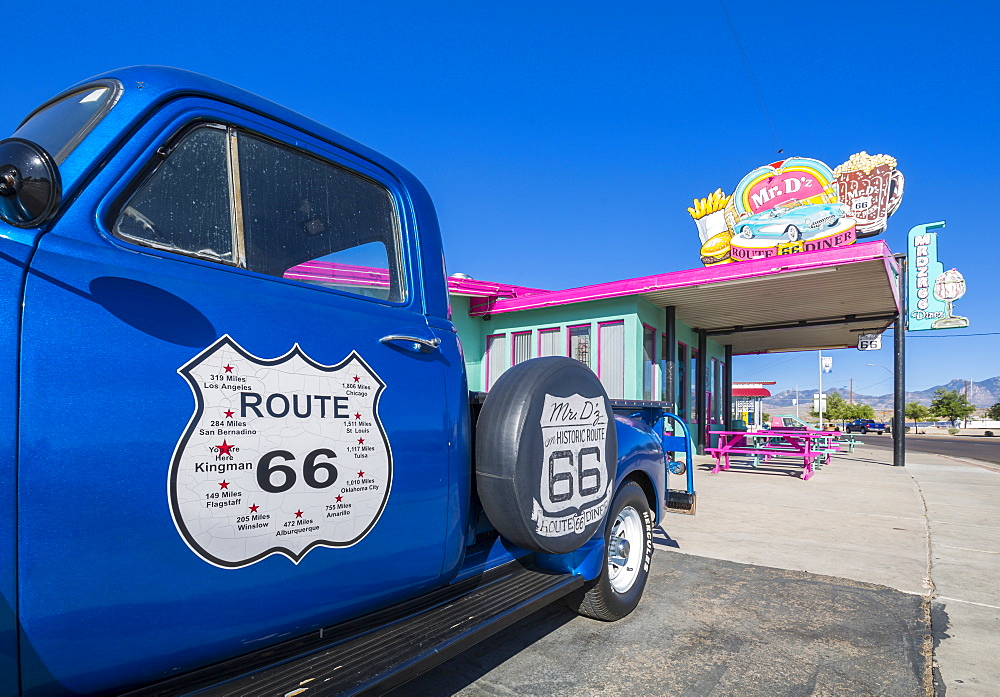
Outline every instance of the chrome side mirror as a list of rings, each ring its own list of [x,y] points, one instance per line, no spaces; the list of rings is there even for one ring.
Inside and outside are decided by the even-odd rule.
[[[52,157],[39,145],[20,138],[10,138],[0,142],[0,220],[19,228],[35,228],[50,219],[57,209],[61,198],[61,182],[58,169]]]

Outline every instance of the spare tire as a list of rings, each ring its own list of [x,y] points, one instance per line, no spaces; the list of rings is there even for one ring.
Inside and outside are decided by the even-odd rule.
[[[545,357],[522,362],[504,373],[488,393],[479,417],[476,432],[476,479],[479,496],[490,521],[502,535],[519,546],[538,552],[560,554],[574,551],[602,528],[613,495],[617,463],[617,437],[610,402],[597,376],[581,362],[565,357]]]

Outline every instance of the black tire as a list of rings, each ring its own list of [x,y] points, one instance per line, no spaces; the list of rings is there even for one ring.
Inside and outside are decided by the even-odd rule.
[[[562,555],[578,548],[600,531],[612,499],[617,465],[617,438],[611,404],[597,376],[581,362],[565,357],[545,357],[522,362],[504,373],[489,392],[477,422],[476,443],[476,487],[489,520],[504,537],[525,549]]]
[[[585,616],[604,621],[612,621],[620,619],[631,613],[639,603],[647,581],[653,549],[652,536],[653,520],[644,491],[635,481],[626,481],[615,496],[607,518],[604,539],[604,563],[601,576],[567,597],[567,602],[572,609]],[[618,540],[612,541],[612,535],[623,514],[630,516],[637,514],[641,529],[637,544],[630,544],[623,565],[614,564],[611,555],[612,547],[618,545]],[[623,587],[615,573],[616,566],[619,574],[634,573],[627,587]]]
[[[861,432],[862,432],[863,435],[867,435],[868,431],[868,429],[867,428],[863,428]]]
[[[880,430],[878,431],[877,432],[878,435],[882,435],[883,433],[884,432]]]

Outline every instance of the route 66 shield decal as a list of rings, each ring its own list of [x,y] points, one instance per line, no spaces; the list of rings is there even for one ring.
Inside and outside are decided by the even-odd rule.
[[[386,385],[355,351],[335,366],[325,366],[310,359],[297,344],[287,354],[275,359],[256,358],[226,334],[177,371],[188,381],[195,398],[195,411],[175,449],[167,482],[172,518],[183,539],[197,555],[215,565],[232,568],[249,565],[274,553],[284,554],[296,563],[315,546],[344,547],[357,543],[374,527],[386,505],[392,483],[392,450],[378,416],[378,399]]]

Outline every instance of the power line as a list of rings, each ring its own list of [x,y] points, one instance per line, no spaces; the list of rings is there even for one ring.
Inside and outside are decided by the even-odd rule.
[[[914,338],[956,338],[976,336],[983,336],[1000,335],[1000,332],[981,333],[963,334],[933,334],[929,335],[907,332],[907,339]]]
[[[735,26],[730,16],[724,0],[720,0],[720,4],[748,74],[752,85],[775,141],[778,154],[783,153],[783,149],[777,134],[776,130],[756,81],[745,53],[736,31]]]

